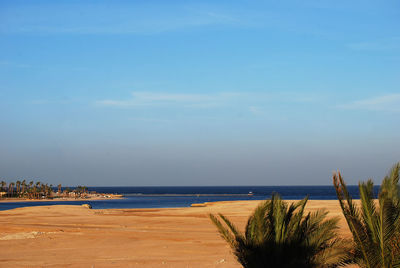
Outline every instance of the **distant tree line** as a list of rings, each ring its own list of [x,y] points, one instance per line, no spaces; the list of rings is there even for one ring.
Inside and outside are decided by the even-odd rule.
[[[68,187],[64,189],[60,183],[55,187],[51,184],[45,183],[32,181],[28,182],[25,180],[18,180],[15,182],[7,182],[3,180],[0,183],[0,198],[17,198],[40,199],[48,199],[73,196],[77,198],[82,196],[88,193],[88,188],[85,186],[78,186],[72,189]]]

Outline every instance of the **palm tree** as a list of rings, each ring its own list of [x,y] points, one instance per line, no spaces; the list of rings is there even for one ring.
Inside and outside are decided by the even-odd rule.
[[[400,219],[399,178],[400,162],[391,168],[391,172],[383,180],[379,192],[378,198],[379,204],[374,200],[373,185],[372,179],[365,182],[360,182],[359,187],[361,207],[355,205],[348,191],[340,172],[333,175],[333,181],[342,210],[347,222],[355,243],[354,258],[355,262],[361,267],[373,268],[378,267],[386,268],[393,267],[400,267]]]
[[[50,186],[47,186],[47,198],[53,198],[53,186],[51,183]]]
[[[64,195],[65,197],[69,197],[69,195],[71,191],[69,187],[67,187],[64,191]]]
[[[8,190],[10,198],[13,194],[14,187],[15,183],[13,182],[12,181],[9,185]]]
[[[33,191],[32,186],[33,188],[34,181],[30,181],[29,184],[29,188],[30,198],[33,199],[34,198],[33,195]]]
[[[282,200],[278,194],[274,194],[270,199],[260,204],[249,218],[245,229],[245,233],[241,233],[234,224],[221,214],[218,217],[210,214],[210,218],[217,228],[221,236],[229,243],[238,261],[246,268],[273,267],[309,267],[336,267],[348,261],[344,241],[336,236],[338,218],[325,219],[328,213],[322,209],[305,215],[304,209],[308,199],[307,197],[298,202],[289,205]]]
[[[1,191],[4,192],[5,192],[5,187],[7,186],[7,182],[3,181],[1,181]]]
[[[22,186],[22,191],[21,189],[22,195],[23,197],[25,195],[26,185],[26,180],[23,180],[21,184]]]
[[[31,187],[28,189],[28,193],[29,199],[34,199],[35,198],[34,195],[34,191],[33,187]]]
[[[21,182],[22,181],[18,180],[16,182],[16,193],[19,197],[20,193],[20,188]]]
[[[37,181],[36,184],[36,199],[39,199],[41,188],[41,184],[43,184],[39,181]]]
[[[0,186],[1,184],[1,192],[5,192],[5,188],[7,184],[5,181],[1,181]]]
[[[40,193],[41,197],[43,197],[43,195],[46,199],[46,186],[48,185],[41,183],[40,187],[41,186],[40,190],[41,188]]]
[[[38,188],[35,184],[32,189],[33,193],[33,197],[34,199],[38,199]]]

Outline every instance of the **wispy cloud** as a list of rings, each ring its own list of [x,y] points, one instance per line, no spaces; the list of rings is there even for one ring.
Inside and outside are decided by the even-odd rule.
[[[397,94],[389,94],[365,99],[357,100],[347,104],[340,105],[337,107],[343,109],[358,110],[382,111],[396,112],[400,112],[400,94],[396,93]]]
[[[19,68],[30,68],[31,66],[27,64],[21,63],[12,62],[10,61],[0,60],[0,66],[14,67]]]
[[[353,43],[347,44],[347,47],[353,50],[366,51],[383,51],[396,49],[400,49],[400,38],[396,37],[397,38],[392,38],[385,40],[376,41],[360,42]]]
[[[36,5],[26,5],[23,9],[15,7],[9,7],[2,12],[2,22],[0,25],[0,33],[23,33],[46,34],[152,34],[157,33],[211,25],[221,25],[234,24],[238,23],[238,19],[232,15],[218,9],[190,8],[186,6],[178,6],[170,5],[166,6],[160,5],[155,6],[148,4],[137,5],[129,4],[118,5],[84,4],[79,5],[71,4],[53,4],[44,6]]]
[[[34,99],[29,101],[30,104],[37,105],[65,105],[82,103],[82,100],[74,98],[61,98],[55,99],[57,98],[54,98],[50,99]]]
[[[205,94],[178,94],[168,93],[146,92],[133,92],[131,98],[124,100],[115,100],[109,99],[103,100],[99,100],[95,102],[98,105],[124,108],[145,106],[164,105],[172,105],[170,104],[185,106],[185,107],[202,108],[206,108],[212,106],[216,106],[221,105],[228,101],[238,97],[240,95],[237,93],[227,93]]]
[[[261,114],[262,106],[271,103],[308,103],[318,101],[319,98],[309,95],[303,95],[287,92],[270,94],[266,93],[231,92],[224,92],[204,94],[198,94],[194,93],[188,94],[167,93],[153,92],[133,92],[130,98],[126,99],[107,99],[94,101],[96,105],[107,107],[126,108],[138,108],[146,106],[173,106],[197,109],[239,105],[244,105],[249,108],[249,111],[254,114]]]
[[[249,110],[252,114],[257,115],[265,115],[265,111],[264,111],[263,107],[255,106],[249,106]]]
[[[278,109],[268,109],[268,107],[264,106],[249,106],[248,109],[250,113],[251,114],[255,117],[266,119],[270,121],[287,121],[290,116],[292,116]]]

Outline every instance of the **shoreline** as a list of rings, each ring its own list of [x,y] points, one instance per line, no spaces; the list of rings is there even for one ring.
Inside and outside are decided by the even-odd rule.
[[[212,194],[143,194],[140,193],[136,194],[127,194],[124,196],[141,197],[148,197],[146,196],[153,197],[181,197],[179,196],[188,197],[192,197],[209,196],[213,197],[214,196],[253,196],[253,194]]]
[[[75,201],[88,201],[105,200],[124,199],[124,195],[109,194],[105,194],[107,195],[93,197],[85,198],[70,198],[72,197],[66,198],[45,199],[37,199],[17,198],[10,198],[0,199],[0,203],[11,203],[32,202],[54,202]]]
[[[154,207],[132,208],[104,208],[92,209],[95,210],[102,210],[106,211],[110,210],[133,210],[137,211],[144,210],[142,211],[153,210],[163,210],[176,209],[201,208],[217,206],[232,205],[241,203],[254,204],[262,202],[268,199],[262,199],[258,200],[232,200],[212,201],[208,201],[200,203],[192,203],[188,206],[176,207]],[[67,198],[48,200],[50,199],[40,200],[31,199],[21,200],[20,199],[9,201],[11,200],[0,200],[0,203],[8,203],[31,202],[53,202],[74,201],[89,201],[106,200],[125,199],[125,197],[121,195],[114,195],[116,196],[105,198],[107,197],[101,197],[81,199]],[[323,199],[311,199],[307,201],[312,203],[317,202],[333,202],[338,200],[330,199],[329,200]],[[50,205],[53,206],[74,206],[79,207],[82,205],[78,205],[68,204],[66,205],[62,204]],[[37,206],[25,206],[23,207],[19,207],[7,209],[9,211],[14,209],[25,208],[33,208]],[[302,199],[291,199],[283,201],[290,203],[298,201]],[[358,205],[359,199],[353,199]],[[39,207],[46,207],[46,205],[42,205],[44,206]],[[7,211],[5,210],[0,210],[0,211]]]

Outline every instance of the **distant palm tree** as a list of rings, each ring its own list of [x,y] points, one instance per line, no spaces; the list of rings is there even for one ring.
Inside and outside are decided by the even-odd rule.
[[[65,197],[69,197],[69,195],[71,191],[69,187],[67,187],[64,191],[65,194],[64,195]]]
[[[37,181],[36,184],[36,199],[39,199],[41,188],[42,183],[39,181]]]
[[[9,185],[8,190],[10,198],[11,197],[13,196],[13,192],[15,183],[13,182],[12,181]]]
[[[26,180],[23,180],[21,184],[22,186],[21,193],[22,191],[22,196],[26,195],[25,194],[26,188]]]
[[[33,199],[34,198],[33,187],[34,181],[30,181],[28,187],[29,198]]]
[[[4,192],[5,190],[5,188],[7,184],[5,181],[1,181],[1,191]]]
[[[41,183],[40,188],[41,189],[40,192],[41,197],[43,197],[43,195],[46,199],[46,186],[48,185]]]
[[[0,183],[1,189],[0,191],[3,192],[5,192],[5,188],[7,184],[5,181],[1,181]],[[3,197],[3,195],[0,196],[1,197]]]
[[[16,195],[19,195],[19,191],[20,185],[21,182],[18,180],[16,182]]]
[[[375,203],[374,196],[372,179],[365,182],[360,182],[359,187],[361,208],[355,205],[348,191],[344,180],[339,172],[333,175],[333,181],[340,204],[344,215],[346,219],[355,243],[354,260],[361,267],[373,268],[378,267],[383,268],[400,267],[400,204],[399,177],[400,163],[392,168],[390,174],[383,179],[378,196],[379,206]]]
[[[233,250],[239,262],[246,268],[275,267],[294,267],[298,268],[327,267],[336,267],[348,261],[347,254],[347,248],[344,240],[337,238],[336,233],[338,228],[337,224],[338,220],[337,218],[326,219],[327,212],[320,210],[305,215],[304,210],[308,197],[298,202],[289,205],[282,200],[278,194],[274,194],[271,199],[264,202],[258,206],[248,220],[245,230],[245,233],[241,233],[234,224],[221,214],[218,217],[210,214],[210,218],[217,228],[220,234],[229,244]]]
[[[50,186],[47,186],[47,198],[49,198],[53,196],[53,186],[51,183]]]

